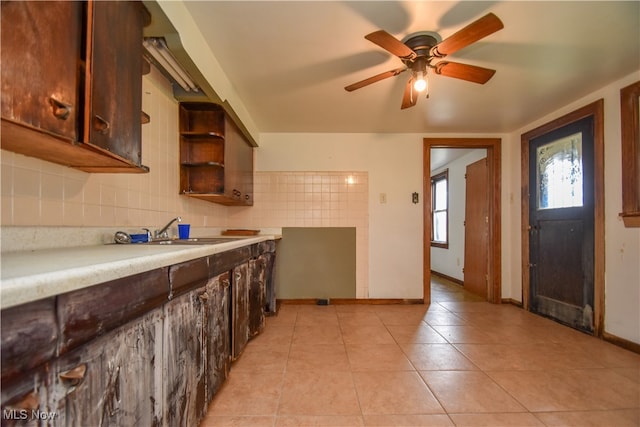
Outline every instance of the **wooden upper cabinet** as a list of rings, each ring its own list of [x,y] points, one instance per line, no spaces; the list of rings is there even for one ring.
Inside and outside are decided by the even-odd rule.
[[[225,205],[253,205],[253,148],[221,106],[212,103],[196,102],[182,102],[180,108],[180,194]]]
[[[31,2],[4,2],[1,9],[2,21],[2,131],[1,148],[90,172],[149,172],[141,163],[142,42],[142,30],[148,19],[148,13],[141,2],[108,1],[69,2],[65,1]]]

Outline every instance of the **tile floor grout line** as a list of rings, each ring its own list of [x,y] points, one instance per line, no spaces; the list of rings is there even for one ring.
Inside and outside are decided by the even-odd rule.
[[[289,343],[286,360],[283,371],[282,376],[278,399],[276,403],[276,410],[274,416],[274,427],[276,427],[277,423],[278,417],[280,417],[280,410],[285,383],[288,371],[289,362],[293,345],[293,340],[295,335],[296,327],[298,324],[299,311],[296,311],[295,316],[293,320],[293,326]]]
[[[277,332],[282,332],[288,336],[288,347],[279,385],[275,414],[260,421],[273,427],[285,424],[290,425],[300,423],[308,425],[316,422],[330,424],[341,422],[360,425],[365,425],[376,422],[380,423],[388,417],[389,422],[403,422],[399,420],[412,420],[416,423],[421,422],[422,418],[410,418],[424,415],[429,417],[445,415],[447,418],[424,418],[428,420],[448,421],[452,425],[486,422],[490,419],[494,423],[501,419],[506,420],[512,425],[522,422],[535,423],[542,425],[555,425],[555,423],[573,424],[580,423],[580,420],[610,420],[609,424],[636,423],[640,416],[640,405],[635,406],[633,395],[640,393],[640,380],[636,378],[640,371],[640,359],[632,354],[625,353],[619,354],[617,350],[602,346],[601,342],[583,341],[581,336],[575,335],[564,329],[559,329],[555,323],[549,323],[542,321],[537,317],[528,316],[526,312],[522,312],[504,309],[500,306],[474,305],[464,300],[464,295],[454,295],[450,297],[444,296],[440,298],[463,298],[457,301],[453,299],[443,304],[436,300],[432,300],[432,307],[436,308],[435,313],[445,313],[452,318],[443,317],[438,323],[457,323],[453,325],[432,325],[425,319],[430,307],[424,307],[423,318],[416,324],[412,323],[414,319],[414,314],[418,311],[411,306],[405,310],[390,306],[383,306],[371,308],[361,308],[357,306],[338,310],[335,306],[330,309],[334,313],[326,318],[330,320],[337,319],[339,338],[339,346],[341,357],[346,357],[347,367],[351,381],[342,380],[340,387],[353,387],[352,408],[355,415],[350,415],[343,419],[338,415],[319,412],[315,415],[294,415],[280,414],[280,409],[286,388],[285,379],[291,372],[294,349],[293,345],[297,328],[308,321],[321,323],[313,318],[320,312],[313,307],[291,307],[295,315],[289,318],[291,314],[287,314],[287,322],[292,328],[283,328]],[[468,363],[467,367],[476,369],[434,369],[433,372],[459,372],[463,375],[455,375],[450,378],[465,378],[465,373],[476,373],[468,377],[471,385],[474,378],[478,378],[478,386],[475,390],[471,389],[466,391],[473,393],[483,393],[485,384],[496,390],[497,396],[504,396],[504,399],[512,399],[508,405],[497,405],[498,400],[489,397],[487,401],[491,406],[484,404],[457,404],[448,411],[445,405],[448,398],[450,403],[456,402],[450,398],[455,397],[455,384],[448,384],[442,382],[449,377],[443,374],[432,376],[434,380],[438,378],[441,384],[433,383],[438,390],[445,393],[440,397],[435,393],[436,389],[432,389],[426,379],[421,373],[427,372],[432,370],[418,371],[417,359],[410,358],[411,345],[433,345],[439,343],[421,342],[416,340],[428,340],[437,338],[444,340],[443,344],[452,349]],[[397,413],[398,407],[386,407],[380,415],[370,414],[371,418],[364,415],[365,403],[372,409],[370,396],[363,397],[369,402],[364,402],[362,393],[377,393],[377,388],[371,388],[375,381],[363,388],[356,385],[356,374],[370,373],[361,377],[375,379],[378,368],[374,371],[368,370],[375,366],[389,366],[389,372],[412,372],[419,377],[419,381],[415,381],[414,386],[425,387],[424,393],[429,392],[434,399],[428,408],[435,409],[436,403],[443,412],[436,414],[424,414],[420,412],[402,413]],[[578,380],[567,387],[560,387],[569,390],[573,387],[584,387],[584,384],[593,384],[599,387],[604,386],[604,390],[624,384],[624,388],[619,390],[616,395],[620,395],[622,400],[615,401],[605,397],[589,397],[589,402],[594,402],[595,406],[587,406],[589,410],[582,410],[572,409],[572,401],[561,394],[549,401],[545,395],[540,393],[538,384],[542,384],[546,387],[554,387],[558,380],[530,382],[527,378],[536,377],[537,372],[548,372],[547,376],[554,377],[554,372],[563,373],[562,377],[571,378],[574,372],[579,372]],[[526,331],[534,337],[539,337],[539,331],[544,331],[545,337],[545,345],[555,347],[558,342],[563,342],[563,348],[549,356],[531,359],[537,361],[534,366],[540,369],[513,369],[513,365],[527,367],[520,363],[508,365],[508,369],[493,369],[500,366],[493,363],[482,363],[482,357],[490,357],[494,354],[499,357],[500,351],[473,352],[474,346],[488,346],[503,345],[507,349],[515,349],[510,357],[520,358],[527,353],[520,353],[519,347],[536,349],[537,341],[531,342],[526,346],[516,340],[510,340],[518,334],[519,327],[526,327]],[[376,333],[374,328],[367,328],[364,334],[359,330],[361,326],[368,327],[377,322],[384,327],[380,331],[390,335],[391,339],[387,354],[384,349],[380,354],[382,365],[362,365],[363,372],[353,370],[357,367],[353,364],[352,351],[371,333]],[[313,347],[313,331],[308,329],[299,348],[306,349],[307,354],[317,353]],[[571,366],[571,355],[577,353],[591,352],[595,355],[592,362],[583,358],[582,365]],[[389,365],[388,361],[394,360],[396,352],[391,346],[400,350],[398,354],[398,362],[400,353],[409,363],[401,365],[412,370],[395,371],[396,365]],[[436,327],[438,326],[458,326],[458,338],[452,334],[448,340]],[[469,326],[474,326],[482,330],[489,328],[496,333],[484,335],[464,335]],[[502,381],[509,378],[509,372],[516,374],[524,372],[529,373],[515,381]],[[410,327],[403,330],[402,325],[394,325],[395,321],[402,324],[403,320],[417,328],[412,335]],[[361,348],[357,360],[366,360],[366,346]],[[518,326],[513,330],[500,330],[506,325]],[[251,423],[250,414],[242,416],[245,422]],[[370,322],[368,314],[362,316],[358,313],[375,313]],[[533,411],[534,409],[550,407],[555,410]],[[431,357],[437,357],[436,362],[441,360],[438,353],[432,353]],[[598,401],[606,403],[603,409],[599,409]],[[636,394],[623,396],[627,389]],[[223,418],[218,418],[217,422],[232,422]],[[548,361],[554,369],[550,369],[544,366]],[[322,366],[322,360],[316,365],[300,365],[303,366]],[[590,378],[591,374],[597,372],[596,379]],[[429,328],[430,333],[422,332],[423,328]],[[377,387],[386,382],[379,379]],[[553,358],[555,357],[563,358],[557,363]],[[233,396],[229,389],[223,387],[228,394]],[[399,386],[398,390],[405,390],[404,386]],[[378,413],[380,409],[376,407],[374,412]],[[321,319],[325,315],[320,315],[316,319]],[[481,319],[481,324],[473,323]],[[354,341],[350,348],[348,342]],[[519,396],[525,400],[520,400],[515,396]],[[510,412],[519,407],[519,411]],[[425,352],[432,347],[425,347]],[[407,339],[406,343],[399,341]],[[406,374],[403,378],[410,378]],[[318,409],[313,409],[314,414]],[[476,374],[482,371],[482,375]],[[297,389],[304,393],[303,389]],[[409,410],[410,406],[404,409]],[[305,313],[309,315],[301,316]],[[512,361],[517,359],[507,359]],[[581,407],[586,405],[577,405]]]

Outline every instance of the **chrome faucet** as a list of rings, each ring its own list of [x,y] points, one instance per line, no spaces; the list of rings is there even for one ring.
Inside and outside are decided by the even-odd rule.
[[[168,235],[168,231],[167,231],[172,224],[177,221],[177,222],[181,222],[182,220],[180,216],[179,216],[175,218],[174,218],[161,229],[155,231],[154,236],[155,239],[165,239],[169,237]]]

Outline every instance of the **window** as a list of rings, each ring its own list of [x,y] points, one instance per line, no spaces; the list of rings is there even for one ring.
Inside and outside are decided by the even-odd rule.
[[[431,211],[432,222],[431,227],[431,246],[444,248],[448,248],[448,169],[436,175],[431,177],[431,194],[432,196]]]

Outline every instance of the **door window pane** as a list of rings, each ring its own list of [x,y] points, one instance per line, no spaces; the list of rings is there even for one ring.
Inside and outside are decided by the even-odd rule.
[[[538,209],[552,209],[572,207],[578,207],[583,205],[583,179],[582,156],[582,133],[577,133],[538,147],[537,152]]]

